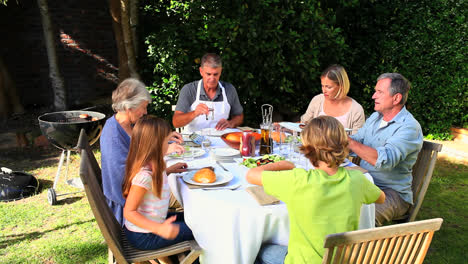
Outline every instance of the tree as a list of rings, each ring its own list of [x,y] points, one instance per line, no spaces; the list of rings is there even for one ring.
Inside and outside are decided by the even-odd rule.
[[[136,29],[138,25],[138,7],[139,1],[137,0],[131,1],[130,5],[128,0],[110,0],[109,3],[110,11],[112,19],[115,38],[118,50],[119,68],[119,81],[129,77],[140,78],[137,65],[136,59],[138,51],[137,46],[137,36]]]
[[[46,47],[49,65],[49,75],[53,90],[54,94],[54,108],[59,111],[67,109],[67,93],[64,84],[64,80],[60,72],[57,58],[57,54],[55,46],[55,42],[53,36],[53,30],[49,13],[47,0],[38,0],[38,6],[40,10],[43,27],[44,39]]]

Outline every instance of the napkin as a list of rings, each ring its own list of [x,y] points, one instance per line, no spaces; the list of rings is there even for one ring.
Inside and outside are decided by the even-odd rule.
[[[192,170],[198,170],[207,167],[215,167],[216,165],[215,161],[207,159],[195,159],[197,160],[187,161],[186,160],[187,168],[187,169]]]
[[[253,196],[260,205],[269,205],[276,204],[280,202],[280,200],[279,200],[273,196],[266,194],[262,186],[252,186],[247,188],[246,187],[246,191]]]
[[[347,166],[349,167],[345,167],[345,169],[352,170],[358,170],[362,172],[363,173],[367,173],[368,171],[359,166]]]
[[[242,131],[257,131],[257,129],[246,126],[242,126],[244,127],[238,127],[236,128]]]

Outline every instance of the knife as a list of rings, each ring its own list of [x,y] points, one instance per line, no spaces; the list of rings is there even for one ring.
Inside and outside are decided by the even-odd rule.
[[[228,170],[218,161],[215,162],[223,169],[223,170],[227,172]]]

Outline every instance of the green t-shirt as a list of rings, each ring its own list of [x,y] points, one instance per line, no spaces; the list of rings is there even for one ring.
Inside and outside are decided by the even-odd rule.
[[[285,260],[285,264],[294,264],[305,263],[309,264],[322,263],[324,251],[323,245],[325,237],[329,234],[357,230],[359,224],[360,210],[363,203],[369,204],[375,202],[380,195],[380,189],[369,181],[360,171],[341,168],[335,174],[330,176],[322,170],[306,170],[297,168],[287,171],[263,171],[262,180],[265,192],[278,198],[287,205],[290,221],[290,231],[288,253]]]

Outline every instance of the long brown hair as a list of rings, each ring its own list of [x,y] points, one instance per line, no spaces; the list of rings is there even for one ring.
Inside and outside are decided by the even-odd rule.
[[[133,179],[140,170],[146,165],[150,165],[152,172],[152,191],[157,197],[161,198],[162,187],[163,183],[163,173],[166,169],[166,165],[164,159],[163,147],[164,141],[171,131],[169,124],[164,120],[154,116],[148,115],[140,118],[133,129],[131,139],[129,151],[127,158],[125,172],[125,176],[122,188],[124,198],[127,198]]]
[[[320,116],[311,120],[306,126],[301,133],[301,138],[303,142],[303,146],[301,147],[301,151],[311,162],[316,168],[318,165],[318,161],[322,161],[328,164],[328,167],[335,168],[339,166],[349,154],[348,143],[348,139],[343,126],[336,118],[329,116]]]

